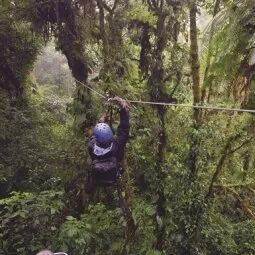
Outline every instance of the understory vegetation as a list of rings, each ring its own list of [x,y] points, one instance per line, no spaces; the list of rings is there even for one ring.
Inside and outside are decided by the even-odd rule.
[[[0,5],[0,255],[33,255],[43,248],[65,252],[71,255],[105,254],[116,255],[250,255],[255,254],[255,75],[255,0],[93,0],[89,1],[73,0],[12,0],[1,0]],[[87,182],[90,159],[87,147],[93,128],[101,114],[109,107],[99,94],[106,96],[117,95],[127,100],[151,102],[147,104],[127,102],[131,115],[129,140],[125,151],[124,172],[120,185],[128,211],[125,218],[118,203],[118,192],[114,187],[100,188],[92,194]],[[118,124],[118,109],[113,108],[113,125],[115,132]],[[170,103],[178,106],[157,105],[153,102]],[[191,105],[208,107],[211,109],[192,108]]]

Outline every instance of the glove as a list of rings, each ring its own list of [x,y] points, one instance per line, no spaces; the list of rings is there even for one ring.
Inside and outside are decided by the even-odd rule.
[[[109,98],[108,101],[117,101],[121,109],[126,108],[127,108],[127,102],[121,98],[117,96],[113,97],[115,98]]]
[[[54,253],[49,250],[43,250],[38,253],[35,255],[54,255]]]

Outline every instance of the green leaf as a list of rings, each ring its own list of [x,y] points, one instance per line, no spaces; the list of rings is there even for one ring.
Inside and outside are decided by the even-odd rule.
[[[54,215],[56,212],[55,208],[52,208],[50,209],[51,215]]]
[[[71,221],[75,220],[76,219],[72,216],[66,216],[66,220]]]
[[[72,237],[77,234],[77,229],[69,229],[67,233],[68,237]]]

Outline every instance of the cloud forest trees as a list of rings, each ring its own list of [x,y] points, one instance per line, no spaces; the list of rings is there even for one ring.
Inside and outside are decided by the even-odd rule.
[[[124,98],[144,101],[209,105],[227,107],[254,109],[254,0],[241,1],[197,0],[186,1],[152,0],[106,0],[49,0],[19,1],[2,1],[0,6],[0,98],[0,172],[1,192],[0,209],[0,254],[35,254],[40,248],[47,247],[56,250],[63,250],[71,254],[190,254],[255,254],[254,223],[255,212],[254,189],[255,168],[254,145],[254,114],[225,111],[133,104],[129,104],[132,113],[130,139],[126,151],[123,195],[128,203],[129,221],[125,220],[117,203],[117,193],[112,191],[115,202],[105,192],[99,191],[95,194],[98,200],[90,200],[86,183],[86,177],[89,161],[86,144],[96,118],[106,107],[103,101],[78,82],[84,83],[102,94],[116,94]],[[68,112],[58,111],[48,102],[56,103],[56,94],[41,94],[41,87],[32,85],[29,75],[43,42],[54,41],[56,50],[64,54],[76,83],[73,101],[66,106],[64,99],[58,101],[61,109],[67,108]],[[205,31],[200,31],[196,21],[205,11],[211,20]]]

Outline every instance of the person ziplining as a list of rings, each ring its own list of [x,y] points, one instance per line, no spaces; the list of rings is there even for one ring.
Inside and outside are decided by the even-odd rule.
[[[88,148],[92,161],[88,176],[89,180],[89,185],[93,187],[104,186],[116,186],[118,193],[120,206],[122,210],[125,217],[127,212],[126,206],[120,188],[119,181],[123,172],[122,161],[124,157],[124,153],[126,144],[128,140],[129,132],[129,110],[126,102],[121,98],[116,96],[116,97],[108,99],[108,103],[117,102],[119,106],[119,111],[120,121],[119,125],[117,129],[117,135],[114,137],[112,128],[110,124],[112,120],[112,116],[109,116],[109,112],[104,113],[94,128],[92,137],[90,139]]]
[[[107,102],[118,102],[120,109],[119,108],[120,123],[118,127],[116,136],[113,135],[113,131],[109,124],[111,118],[106,112],[99,120],[99,122],[94,128],[93,134],[89,142],[89,152],[92,160],[91,169],[89,177],[90,184],[95,185],[112,185],[116,183],[116,179],[122,172],[121,162],[124,156],[124,152],[126,144],[128,139],[129,131],[129,110],[125,101],[119,97],[109,98]]]

